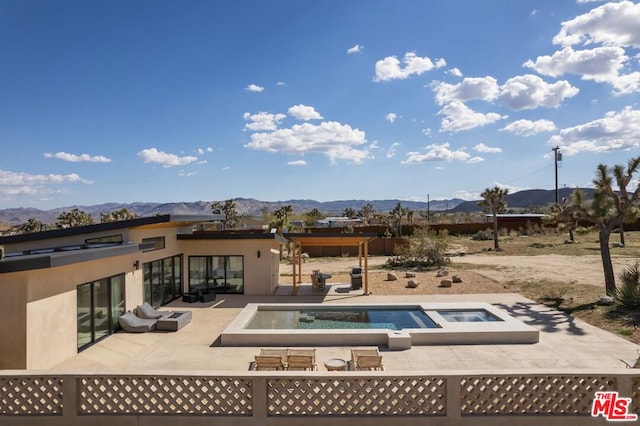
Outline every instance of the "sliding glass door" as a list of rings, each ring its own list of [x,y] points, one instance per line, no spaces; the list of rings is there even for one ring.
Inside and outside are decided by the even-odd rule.
[[[218,293],[233,293],[240,294],[244,293],[244,277],[243,256],[189,256],[189,291],[194,292],[198,290],[207,291],[212,291]]]
[[[143,264],[143,274],[144,280],[143,284],[144,292],[144,300],[152,306],[156,307],[164,305],[177,298],[182,295],[182,255],[179,255],[171,257],[157,260]]]
[[[77,346],[79,350],[118,330],[118,318],[125,310],[125,293],[124,274],[87,283],[77,286]]]

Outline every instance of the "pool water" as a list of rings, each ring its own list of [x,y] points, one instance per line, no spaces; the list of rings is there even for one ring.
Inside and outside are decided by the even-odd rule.
[[[437,310],[436,312],[448,322],[486,322],[501,321],[501,319],[496,316],[485,310]]]
[[[424,311],[417,309],[373,308],[369,307],[362,309],[320,309],[298,310],[258,310],[254,316],[245,328],[250,329],[387,329],[394,330],[424,328],[440,328]]]

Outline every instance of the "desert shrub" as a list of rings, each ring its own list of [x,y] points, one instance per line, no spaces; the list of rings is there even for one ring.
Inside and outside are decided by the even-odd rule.
[[[638,262],[635,265],[626,269],[619,274],[619,276],[621,283],[617,288],[614,297],[616,303],[624,308],[632,310],[640,308],[640,272]]]
[[[582,235],[588,234],[591,231],[587,228],[582,226],[578,226],[574,231],[575,234]]]
[[[412,236],[404,238],[406,244],[396,245],[394,249],[394,255],[387,260],[386,265],[391,268],[404,267],[441,267],[450,262],[450,259],[445,255],[447,244],[444,238],[435,236],[435,234],[422,230],[418,230]]]
[[[486,230],[482,231],[482,229],[472,236],[472,240],[477,241],[485,241],[490,240],[494,237],[492,237],[492,232]]]

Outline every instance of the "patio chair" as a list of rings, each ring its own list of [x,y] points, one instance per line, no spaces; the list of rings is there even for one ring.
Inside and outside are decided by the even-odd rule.
[[[289,349],[287,357],[287,370],[317,370],[316,357],[316,349]]]
[[[382,359],[382,357],[377,348],[370,349],[351,349],[351,362],[355,371],[360,370],[384,370]]]
[[[629,360],[621,359],[619,360],[625,364],[627,368],[640,368],[640,357],[634,360]]]
[[[119,317],[118,320],[120,326],[125,332],[139,333],[153,331],[157,328],[156,327],[157,319],[147,319],[141,318],[136,315],[133,312],[129,311]]]
[[[135,313],[139,318],[146,319],[158,319],[166,316],[170,316],[173,312],[169,311],[159,311],[155,309],[148,303],[144,302],[143,304],[136,307]]]
[[[285,370],[286,367],[281,356],[275,355],[255,355],[254,370]]]
[[[286,366],[288,351],[287,349],[279,349],[265,348],[267,349],[261,349],[260,354],[260,355],[265,356],[277,356],[281,357],[283,364]]]

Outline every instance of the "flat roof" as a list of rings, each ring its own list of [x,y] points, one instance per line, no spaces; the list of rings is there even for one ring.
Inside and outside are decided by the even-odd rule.
[[[304,246],[356,246],[364,242],[370,241],[378,237],[376,233],[360,233],[356,234],[334,233],[320,233],[285,233],[284,237],[293,242],[295,242]]]
[[[0,244],[7,244],[36,241],[77,235],[101,232],[118,229],[146,227],[151,227],[155,225],[174,226],[183,226],[192,223],[197,223],[218,221],[224,219],[224,215],[217,214],[201,215],[175,215],[168,214],[162,215],[139,218],[74,227],[57,229],[45,231],[7,236],[0,237]]]
[[[272,239],[286,245],[288,241],[283,237],[276,233],[249,233],[245,232],[241,233],[225,232],[203,232],[197,232],[189,234],[177,234],[177,240],[263,240]]]

